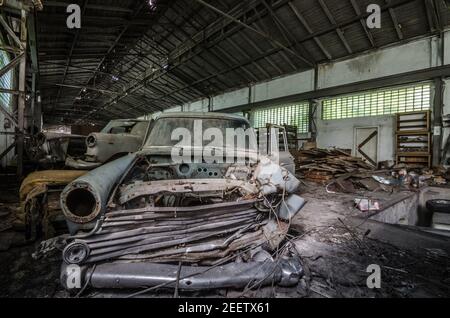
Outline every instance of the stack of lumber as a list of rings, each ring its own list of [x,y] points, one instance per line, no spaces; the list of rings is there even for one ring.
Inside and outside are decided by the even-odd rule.
[[[373,167],[366,163],[360,158],[353,157],[346,151],[338,149],[310,149],[308,150],[299,150],[294,155],[296,161],[297,173],[301,175],[308,180],[322,183],[350,173],[355,173],[373,170]]]

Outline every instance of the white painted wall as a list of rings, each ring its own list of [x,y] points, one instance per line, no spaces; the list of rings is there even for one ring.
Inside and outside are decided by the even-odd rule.
[[[326,88],[388,76],[438,66],[440,62],[438,44],[438,39],[435,37],[429,37],[399,46],[390,47],[359,56],[352,59],[333,63],[323,64],[319,66],[319,73],[318,88]]]
[[[249,88],[245,88],[230,92],[213,97],[212,104],[212,110],[220,110],[232,107],[249,103]]]
[[[179,112],[183,111],[183,106],[176,106],[174,107],[169,109],[165,109],[164,112]]]
[[[216,111],[250,103],[263,101],[269,99],[307,92],[314,89],[314,71],[308,71],[274,79],[270,81],[257,84],[253,86],[229,92],[212,97],[212,110]],[[183,104],[183,111],[196,111],[207,112],[209,100],[205,98],[194,102]],[[179,109],[178,106],[173,109]]]
[[[270,99],[302,93],[310,91],[314,89],[314,70],[299,73],[272,80],[271,81],[255,85],[253,88],[252,98],[252,102],[258,102]]]
[[[317,127],[317,144],[319,148],[337,147],[352,150],[352,154],[355,155],[354,148],[355,132],[355,128],[374,127],[378,127],[378,161],[393,160],[395,153],[395,146],[394,142],[395,138],[395,115],[386,115],[384,116],[376,116],[355,118],[334,120],[323,120],[319,118],[316,119]],[[317,114],[321,114],[321,105],[319,105]]]

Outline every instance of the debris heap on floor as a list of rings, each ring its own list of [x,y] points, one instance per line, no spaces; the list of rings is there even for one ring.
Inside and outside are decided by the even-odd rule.
[[[373,170],[373,167],[359,158],[351,156],[349,152],[347,151],[335,148],[331,149],[316,149],[300,150],[295,153],[297,169],[297,173],[301,175],[307,180],[321,183],[326,182],[346,174]]]
[[[304,180],[322,184],[327,186],[327,191],[331,193],[335,192],[354,193],[360,190],[365,191],[380,191],[395,192],[399,190],[412,190],[423,186],[432,185],[445,185],[449,183],[450,179],[450,174],[449,170],[442,167],[433,169],[416,167],[412,168],[404,164],[395,165],[394,162],[381,162],[377,168],[367,163],[360,158],[351,156],[350,150],[346,150],[334,148],[330,149],[322,149],[314,148],[310,149],[300,150],[294,153],[297,169],[296,171],[300,178]]]

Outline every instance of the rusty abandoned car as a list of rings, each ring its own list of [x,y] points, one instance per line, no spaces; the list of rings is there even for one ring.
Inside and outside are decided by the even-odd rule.
[[[95,288],[135,288],[146,286],[178,287],[189,290],[232,287],[237,288],[249,285],[276,284],[287,286],[296,285],[303,272],[299,260],[288,247],[280,248],[289,228],[289,221],[303,207],[304,199],[292,193],[298,189],[299,181],[289,171],[272,161],[266,156],[252,162],[251,157],[257,154],[257,148],[246,148],[228,144],[221,149],[214,148],[224,156],[233,157],[240,153],[247,153],[244,162],[219,163],[202,161],[174,163],[171,158],[172,150],[176,146],[169,133],[178,126],[192,131],[196,120],[202,120],[203,130],[214,127],[224,133],[227,128],[250,129],[250,123],[243,117],[223,114],[181,113],[166,113],[156,119],[142,150],[109,163],[86,174],[67,185],[61,195],[61,204],[71,235],[63,252],[62,283],[69,289],[68,274],[74,264],[81,267],[83,284],[88,284]],[[182,149],[187,159],[186,152],[200,150],[190,143]]]
[[[66,166],[74,169],[85,170],[89,170],[98,167],[106,162],[112,161],[125,155],[136,151],[141,147],[149,125],[149,120],[129,119],[119,119],[110,121],[99,133],[91,133],[85,140],[85,147],[86,151],[83,157],[78,157],[68,156],[65,161]]]

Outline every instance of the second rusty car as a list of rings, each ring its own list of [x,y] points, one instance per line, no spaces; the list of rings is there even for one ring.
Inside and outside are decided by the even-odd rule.
[[[66,160],[66,166],[76,169],[83,170],[89,170],[98,167],[103,164],[121,157],[129,153],[136,152],[141,147],[149,126],[149,120],[131,119],[119,119],[110,121],[99,133],[91,133],[86,139],[87,150],[83,159],[76,159],[69,156]]]

